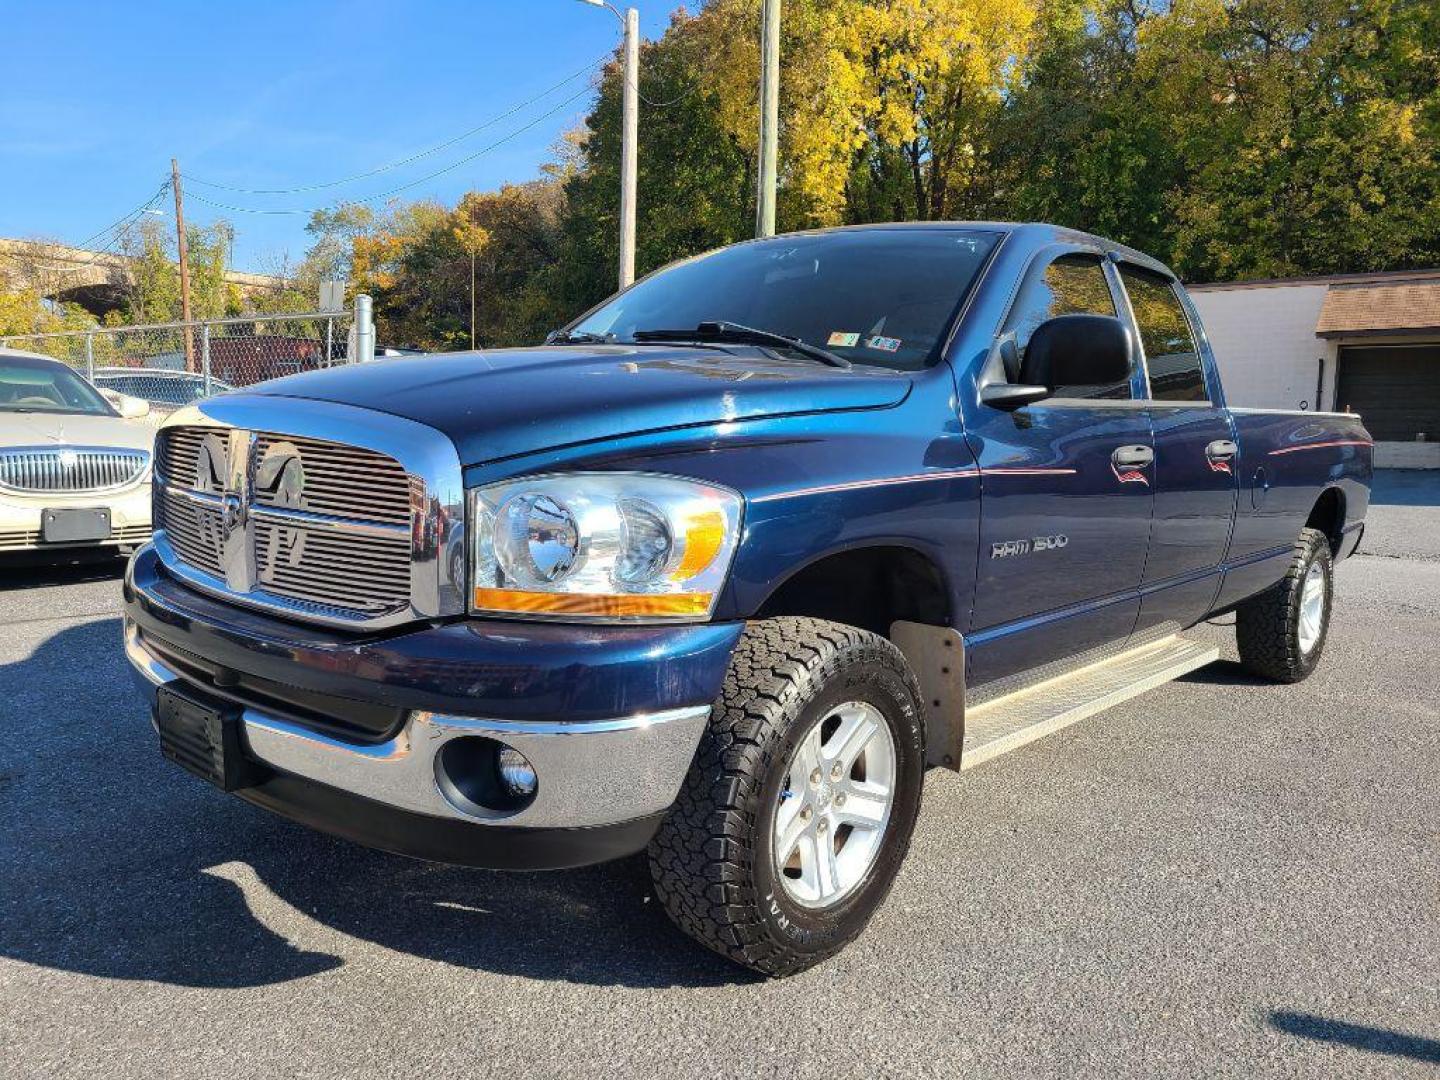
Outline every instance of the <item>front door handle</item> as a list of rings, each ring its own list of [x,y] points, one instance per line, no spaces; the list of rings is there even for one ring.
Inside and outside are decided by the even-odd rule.
[[[1205,452],[1208,459],[1212,461],[1231,460],[1238,454],[1238,446],[1234,441],[1225,439],[1213,441],[1207,445]]]
[[[1120,468],[1141,469],[1149,467],[1154,462],[1154,450],[1150,446],[1137,444],[1118,447],[1112,452],[1112,461],[1115,466]]]

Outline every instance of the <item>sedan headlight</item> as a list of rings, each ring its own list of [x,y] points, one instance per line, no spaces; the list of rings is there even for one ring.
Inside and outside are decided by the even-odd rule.
[[[737,544],[741,513],[741,496],[727,489],[681,478],[631,473],[580,473],[519,479],[469,491],[472,596],[472,612],[562,618],[699,620],[710,616]]]

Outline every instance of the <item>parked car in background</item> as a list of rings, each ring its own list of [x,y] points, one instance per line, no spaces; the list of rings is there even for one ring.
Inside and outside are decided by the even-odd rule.
[[[667,267],[608,300],[535,348],[388,360],[303,375],[195,404],[172,415],[157,435],[156,538],[132,558],[125,585],[125,647],[152,707],[161,750],[179,765],[253,803],[346,838],[417,857],[501,868],[569,867],[648,851],[656,897],[685,932],[734,961],[775,976],[796,972],[840,951],[878,908],[907,852],[928,766],[958,770],[997,756],[1214,660],[1219,650],[1182,632],[1221,612],[1234,612],[1240,661],[1252,673],[1282,683],[1307,678],[1324,654],[1335,566],[1359,545],[1369,498],[1373,442],[1356,415],[1230,409],[1195,307],[1169,269],[1140,252],[1085,234],[1043,225],[927,223],[829,230],[744,243]]]
[[[0,556],[19,552],[130,549],[148,540],[151,531],[150,498],[151,450],[155,429],[146,423],[150,407],[144,399],[119,394],[115,404],[67,365],[40,355],[0,349]]]
[[[107,367],[96,369],[92,380],[98,388],[145,400],[150,403],[153,413],[158,417],[163,417],[181,407],[234,388],[231,384],[212,377],[207,388],[207,381],[202,374],[158,368]]]

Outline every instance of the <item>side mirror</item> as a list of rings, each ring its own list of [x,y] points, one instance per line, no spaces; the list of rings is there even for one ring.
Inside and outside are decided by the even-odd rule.
[[[1126,325],[1116,317],[1088,314],[1071,314],[1054,317],[1040,324],[1031,335],[1022,363],[1019,381],[1024,384],[1039,385],[1054,389],[1061,386],[1102,386],[1128,380],[1132,369],[1133,346]]]
[[[148,416],[151,411],[151,405],[147,400],[122,394],[118,396],[116,407],[123,419],[138,419]]]

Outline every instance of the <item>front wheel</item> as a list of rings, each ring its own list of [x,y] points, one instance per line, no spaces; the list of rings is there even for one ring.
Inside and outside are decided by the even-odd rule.
[[[884,899],[906,853],[920,801],[925,756],[922,700],[913,675],[896,647],[880,635],[817,619],[785,617],[750,624],[742,636],[711,720],[674,807],[651,844],[650,863],[657,895],[677,925],[703,944],[744,966],[776,977],[799,972],[835,954],[858,935]]]
[[[1298,539],[1285,577],[1270,589],[1238,606],[1236,621],[1237,645],[1242,664],[1255,674],[1284,683],[1297,683],[1312,674],[1320,659],[1327,638],[1333,591],[1333,559],[1328,539],[1321,531],[1305,528]]]

